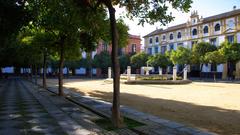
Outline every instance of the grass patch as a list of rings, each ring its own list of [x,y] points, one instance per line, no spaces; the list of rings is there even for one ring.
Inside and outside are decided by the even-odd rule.
[[[104,129],[108,131],[111,131],[118,130],[118,128],[115,128],[112,123],[110,119],[100,118],[102,119],[95,120],[94,122],[99,126]],[[124,120],[125,128],[132,129],[136,127],[142,126],[145,124],[135,121],[135,120],[124,117]]]

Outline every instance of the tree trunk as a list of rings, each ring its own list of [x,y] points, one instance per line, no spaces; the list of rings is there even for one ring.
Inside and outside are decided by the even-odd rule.
[[[37,84],[37,78],[38,72],[37,65],[35,65],[35,84]]]
[[[202,80],[202,72],[203,64],[200,64],[200,80]]]
[[[216,71],[214,71],[214,80],[216,83]]]
[[[115,127],[120,128],[122,125],[123,120],[121,119],[120,112],[120,70],[118,56],[118,35],[116,23],[115,12],[116,12],[110,0],[108,0],[106,3],[109,11],[110,17],[111,34],[112,42],[112,57],[113,75],[113,94],[113,98],[112,115],[112,121]]]
[[[33,65],[30,65],[30,70],[31,68],[30,75],[30,79],[32,83],[33,81]]]
[[[59,83],[59,89],[58,87],[59,92],[59,94],[58,92],[59,96],[63,96],[64,95],[63,88],[63,73],[64,59],[64,39],[62,36],[60,44],[60,55],[59,68],[58,81],[59,79],[58,85]]]
[[[87,69],[88,74],[87,72],[88,75],[87,76],[91,78],[92,78],[92,53],[90,52],[86,55],[88,55],[87,58],[89,63],[89,67]]]
[[[42,81],[43,87],[45,90],[47,86],[46,83],[46,52],[44,49],[43,60],[43,79],[42,77],[43,81],[42,79],[43,83]]]

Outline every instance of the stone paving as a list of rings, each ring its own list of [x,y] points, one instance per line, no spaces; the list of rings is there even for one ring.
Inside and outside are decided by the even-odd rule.
[[[62,134],[66,134],[53,118],[52,118],[42,106],[29,92],[25,91],[23,91],[21,86],[20,85],[17,81],[18,80],[12,80],[2,85],[0,92],[0,135],[11,135],[30,134],[34,134],[38,135],[45,134],[53,134],[51,135],[57,134],[55,135]]]
[[[72,135],[93,135],[97,134],[104,135],[114,135],[118,133],[107,131],[97,126],[92,120],[102,118],[97,115],[91,112],[68,101],[64,98],[59,97],[45,90],[37,88],[39,86],[34,86],[28,82],[20,80],[21,79],[9,79],[6,81],[0,81],[0,135],[63,135],[67,134]]]
[[[121,106],[121,111],[124,116],[132,119],[145,124],[147,125],[139,127],[133,129],[134,131],[140,133],[138,134],[153,135],[217,135],[214,133],[212,133],[204,130],[191,127],[189,127],[185,125],[157,117],[146,113],[140,112],[134,109],[130,108],[126,106]],[[83,96],[79,93],[66,89],[65,90],[65,95],[66,93],[68,99],[78,103],[83,106],[92,110],[99,114],[103,115],[107,117],[111,117],[111,111],[110,113],[111,107],[111,103],[99,100],[96,99],[88,96]],[[48,87],[49,90],[57,93],[57,89],[52,87]]]

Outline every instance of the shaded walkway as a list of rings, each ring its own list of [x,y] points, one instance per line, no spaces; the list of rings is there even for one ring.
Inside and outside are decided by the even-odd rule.
[[[34,135],[42,135],[46,134],[57,135],[63,135],[67,134],[72,135],[76,135],[113,134],[113,133],[104,130],[99,127],[89,120],[92,118],[98,119],[98,116],[84,109],[75,106],[71,103],[67,101],[63,98],[56,96],[55,97],[45,90],[39,89],[28,82],[15,78],[16,79],[1,80],[0,83],[0,135],[23,135],[27,134]]]

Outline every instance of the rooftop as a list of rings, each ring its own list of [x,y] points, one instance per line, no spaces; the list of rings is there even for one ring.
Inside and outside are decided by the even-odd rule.
[[[234,10],[220,14],[204,18],[200,21],[203,23],[205,23],[217,20],[224,18],[230,17],[236,15],[240,14],[240,9],[234,9]],[[154,31],[144,36],[144,38],[147,37],[153,36],[159,34],[168,32],[183,28],[187,26],[187,23],[183,23],[183,24],[176,25],[171,27],[169,27],[166,29],[157,29]]]

